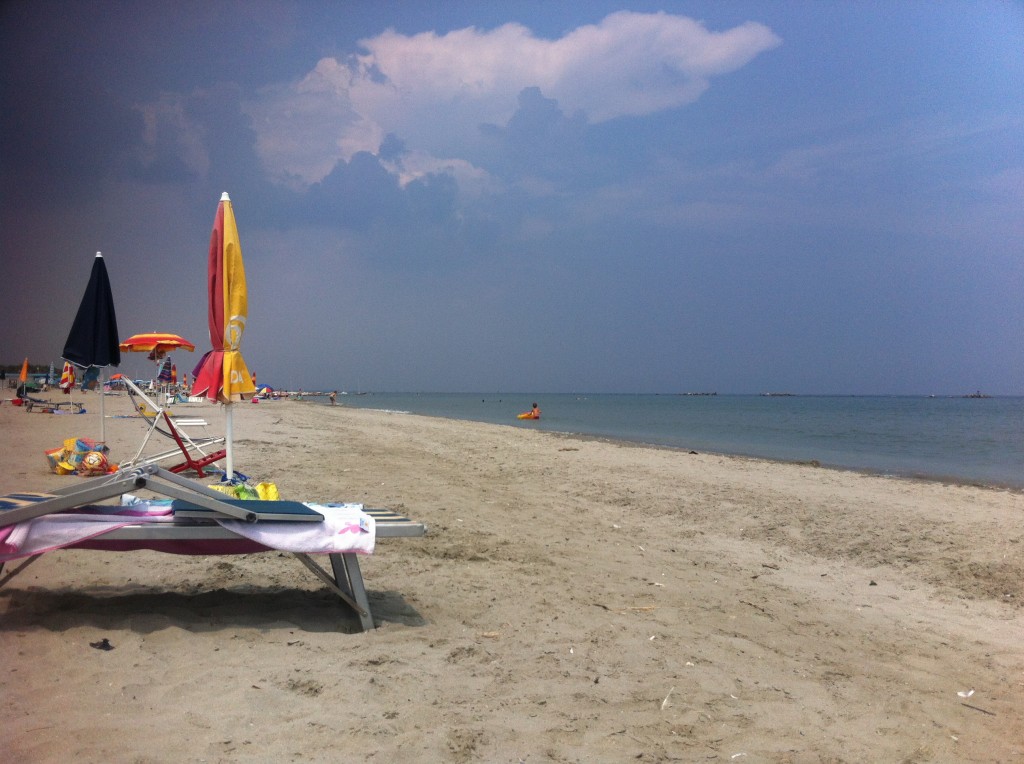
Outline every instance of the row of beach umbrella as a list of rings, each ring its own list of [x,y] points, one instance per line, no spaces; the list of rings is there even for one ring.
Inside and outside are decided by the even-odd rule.
[[[208,317],[211,349],[205,353],[193,371],[192,394],[226,406],[226,474],[229,480],[234,478],[232,441],[233,411],[231,404],[255,392],[255,384],[242,356],[240,346],[247,319],[247,289],[240,242],[232,205],[228,194],[224,192],[217,207],[207,259],[208,277]],[[147,352],[153,360],[163,359],[166,353],[181,348],[193,352],[196,346],[178,335],[162,333],[137,334],[119,343],[115,308],[106,267],[101,253],[97,251],[87,286],[61,355],[66,361],[61,386],[74,384],[76,366],[94,374],[98,369],[100,391],[103,385],[102,375],[107,367],[120,365],[122,352]],[[105,413],[102,394],[100,400],[100,441],[105,442]],[[22,375],[27,373],[27,360]]]

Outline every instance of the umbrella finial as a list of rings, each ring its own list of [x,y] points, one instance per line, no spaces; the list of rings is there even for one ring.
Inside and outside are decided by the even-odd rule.
[[[230,201],[230,196],[229,198],[228,192],[224,191],[226,192],[222,192],[221,201]]]
[[[98,258],[102,258],[102,253],[99,251],[96,252],[96,257]]]

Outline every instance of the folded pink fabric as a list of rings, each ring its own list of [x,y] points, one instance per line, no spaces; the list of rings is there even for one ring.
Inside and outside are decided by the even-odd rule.
[[[170,507],[145,504],[137,504],[130,506],[86,506],[70,512],[47,515],[12,526],[0,527],[0,563],[40,554],[100,536],[118,528],[143,522],[168,521],[172,519]]]

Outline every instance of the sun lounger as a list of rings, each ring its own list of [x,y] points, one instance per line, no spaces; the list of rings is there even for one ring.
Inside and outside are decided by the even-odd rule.
[[[369,550],[376,538],[416,537],[425,535],[426,526],[386,509],[361,509],[358,523],[348,515],[332,513],[352,510],[338,505],[304,505],[294,502],[235,501],[199,483],[153,465],[147,465],[130,472],[83,480],[79,484],[46,494],[27,492],[0,497],[0,532],[11,531],[0,544],[0,573],[5,561],[24,560],[0,582],[0,587],[50,548],[61,548],[124,551],[146,549],[179,554],[246,554],[284,549],[291,552],[357,614],[362,630],[373,629],[374,623],[357,555],[366,552],[365,532],[371,532]],[[82,537],[73,536],[36,551],[17,548],[10,540],[15,529],[26,529],[22,537],[36,529],[18,523],[72,523],[82,518],[89,527]],[[144,513],[122,505],[96,505],[100,502],[142,489],[175,500],[169,508]],[[328,554],[330,571],[320,566],[311,555]]]
[[[59,412],[64,413],[65,409],[70,413],[79,413],[84,410],[82,403],[75,401],[53,401],[31,396],[25,393],[21,393],[19,398],[20,402],[26,412],[30,413],[34,411],[41,413],[52,413]]]
[[[83,413],[83,404],[76,401],[50,401],[34,398],[25,398],[23,401],[24,410],[29,413],[35,411],[41,413]]]

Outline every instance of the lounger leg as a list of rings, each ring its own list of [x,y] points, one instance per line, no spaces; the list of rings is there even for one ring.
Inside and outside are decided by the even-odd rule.
[[[5,577],[0,578],[0,586],[2,586],[12,579],[40,557],[42,555],[35,555],[24,560],[21,564],[10,571],[8,573]],[[0,572],[2,572],[4,565],[0,562]]]
[[[356,601],[360,609],[359,615],[363,630],[368,631],[375,627],[358,561],[358,556],[354,553],[330,554],[333,572],[338,586],[347,590]]]
[[[360,618],[361,626],[364,631],[372,629],[374,625],[361,575],[354,554],[344,554],[345,558],[353,557],[351,567],[346,560],[340,560],[342,554],[334,553],[329,555],[332,565],[333,577],[311,559],[309,555],[302,553],[293,553],[295,557],[337,594]]]

